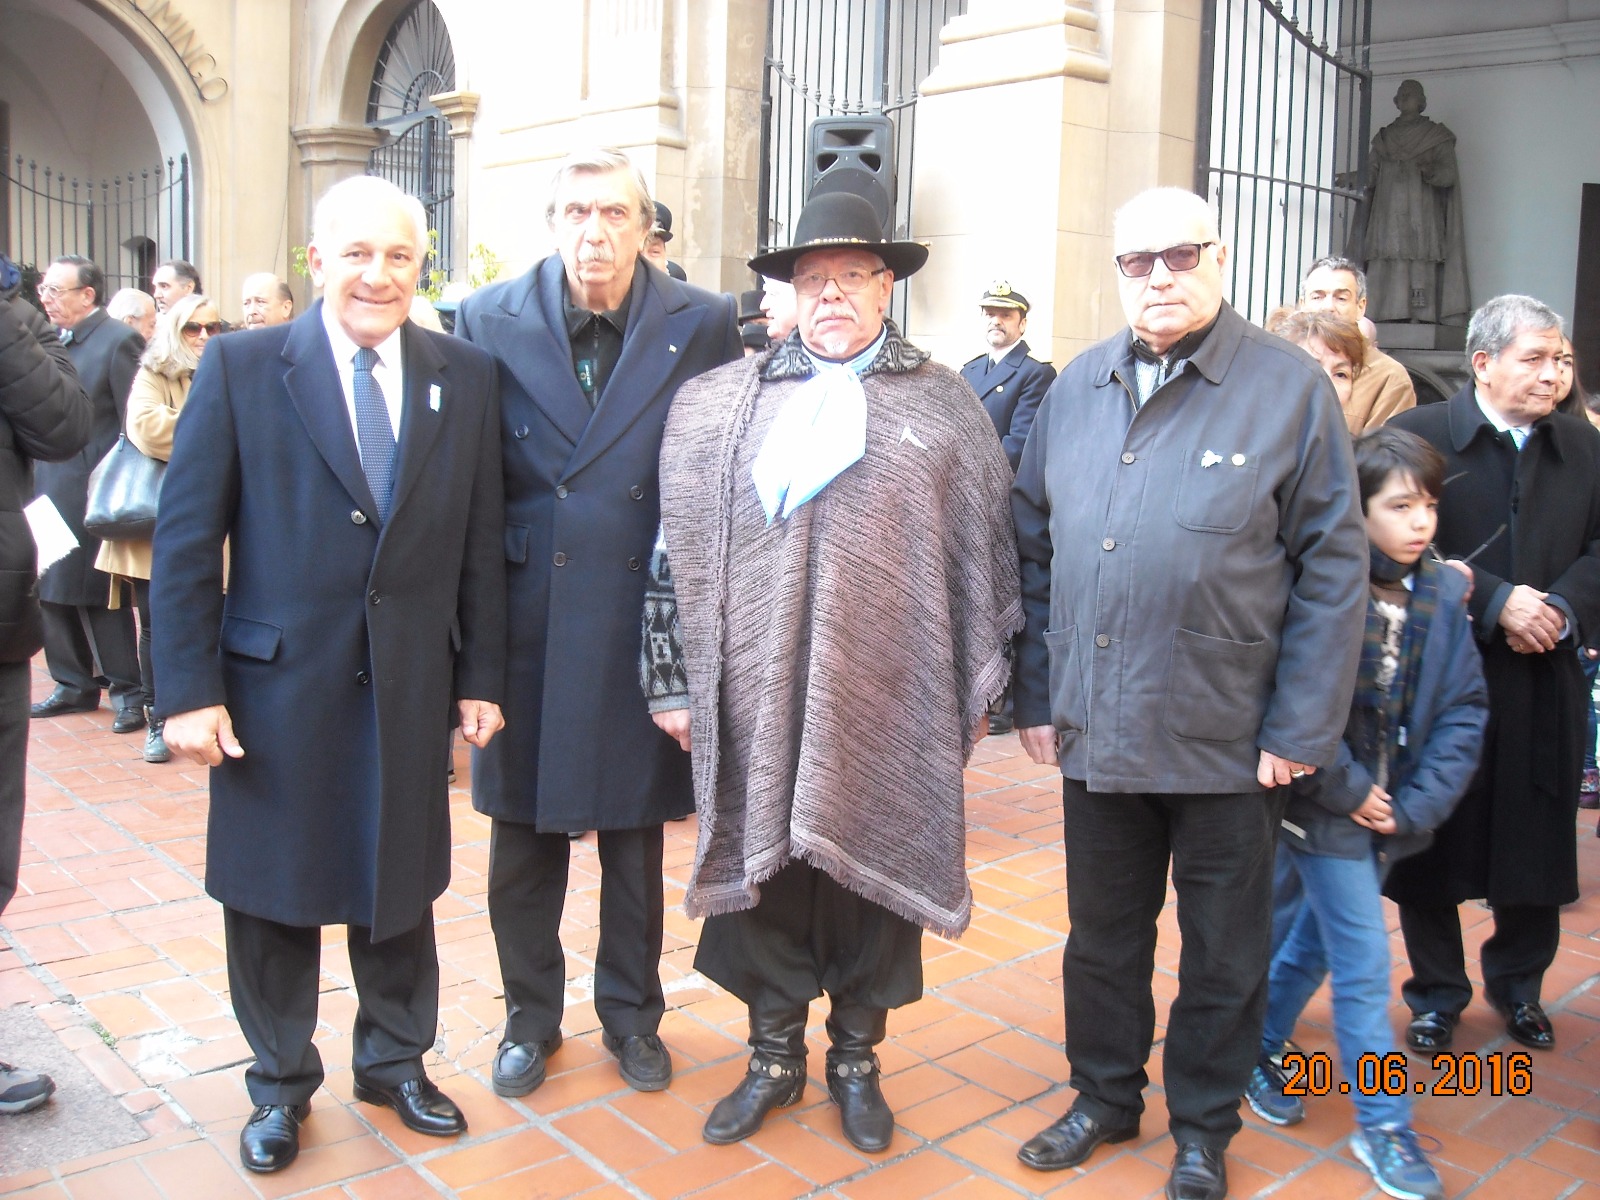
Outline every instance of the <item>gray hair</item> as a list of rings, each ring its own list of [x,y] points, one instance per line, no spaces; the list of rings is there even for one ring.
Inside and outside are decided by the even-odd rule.
[[[131,318],[142,319],[156,309],[154,299],[148,294],[138,288],[123,288],[114,295],[106,306],[107,313],[110,318],[121,321]]]
[[[574,151],[560,162],[552,179],[546,210],[547,224],[554,225],[558,197],[568,178],[574,174],[604,174],[616,171],[626,172],[631,178],[639,208],[639,225],[647,234],[655,228],[656,216],[648,185],[641,171],[626,154],[617,149],[597,147]]]
[[[1340,256],[1330,255],[1317,259],[1306,271],[1301,283],[1300,293],[1303,299],[1305,288],[1305,281],[1315,272],[1322,269],[1338,272],[1346,272],[1352,275],[1355,281],[1358,299],[1366,300],[1368,293],[1367,279],[1364,271],[1350,259]]]
[[[1505,294],[1487,301],[1471,317],[1466,336],[1466,352],[1469,362],[1480,350],[1490,358],[1497,358],[1523,331],[1543,331],[1553,328],[1564,333],[1564,319],[1553,309],[1535,298],[1518,294]]]
[[[376,176],[358,175],[341,180],[328,189],[317,202],[314,210],[311,242],[321,249],[327,249],[322,242],[337,221],[348,213],[374,209],[383,205],[396,205],[405,212],[415,228],[415,248],[420,256],[426,256],[430,248],[427,215],[420,201],[391,182]]]
[[[1125,225],[1155,217],[1187,216],[1204,223],[1205,240],[1220,241],[1216,211],[1208,200],[1186,189],[1175,187],[1157,187],[1140,192],[1120,207],[1114,216],[1113,239],[1114,248],[1121,248]]]

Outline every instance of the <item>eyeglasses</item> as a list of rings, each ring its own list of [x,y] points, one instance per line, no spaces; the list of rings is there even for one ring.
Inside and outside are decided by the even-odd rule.
[[[222,331],[223,325],[219,320],[205,323],[187,322],[181,326],[181,331],[185,336],[194,337],[203,332],[210,336],[216,336]]]
[[[1203,249],[1216,245],[1213,240],[1201,243],[1187,243],[1175,245],[1157,252],[1132,252],[1116,256],[1115,261],[1120,272],[1127,278],[1144,278],[1152,273],[1156,260],[1160,259],[1171,272],[1182,272],[1192,270],[1198,265]]]
[[[842,271],[830,276],[817,272],[794,276],[791,282],[798,295],[810,297],[820,295],[831,281],[835,283],[841,292],[851,294],[863,291],[874,276],[884,273],[889,268],[884,267],[874,270],[855,268]]]
[[[52,299],[68,293],[84,290],[88,285],[64,288],[49,284],[38,287],[37,292],[41,299]]]

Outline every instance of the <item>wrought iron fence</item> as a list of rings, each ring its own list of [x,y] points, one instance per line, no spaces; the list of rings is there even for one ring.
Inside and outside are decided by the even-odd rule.
[[[916,236],[910,200],[914,166],[912,154],[918,87],[937,64],[941,29],[966,10],[966,0],[771,0],[763,83],[759,237],[762,250],[787,245],[805,198],[808,178],[807,127],[814,117],[886,113],[895,125],[895,169],[894,228],[896,237]],[[907,300],[902,286],[890,312],[903,322]]]
[[[427,269],[440,271],[446,279],[452,278],[453,262],[454,143],[451,139],[448,119],[436,112],[421,114],[407,126],[386,128],[391,140],[370,152],[367,173],[387,179],[421,202],[427,214],[429,229],[436,234]]]
[[[16,262],[42,267],[61,255],[82,255],[97,262],[106,274],[108,293],[127,286],[150,291],[150,277],[160,262],[170,258],[190,259],[192,235],[191,186],[187,153],[141,170],[98,180],[82,179],[38,162],[35,158],[0,146],[0,245]]]
[[[1352,230],[1359,227],[1370,132],[1370,0],[1214,0],[1203,6],[1202,51],[1196,155],[1196,190],[1212,198],[1220,212],[1222,237],[1232,245],[1230,301],[1249,318],[1260,322],[1278,304],[1293,301],[1304,270],[1321,255],[1345,252]]]

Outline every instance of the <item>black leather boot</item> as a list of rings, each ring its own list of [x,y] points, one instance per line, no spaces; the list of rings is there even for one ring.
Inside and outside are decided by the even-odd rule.
[[[829,1094],[840,1109],[841,1125],[846,1138],[859,1149],[873,1153],[887,1148],[893,1135],[894,1117],[881,1092],[879,1060],[872,1049],[885,1038],[887,1009],[848,1005],[835,1000],[826,1024],[831,1043],[827,1056],[827,1079]]]
[[[731,1094],[719,1101],[705,1123],[702,1135],[707,1142],[721,1145],[741,1141],[758,1131],[769,1111],[796,1103],[803,1095],[806,1079],[805,1026],[808,1013],[807,1007],[793,1009],[750,1011],[750,1044],[753,1050],[746,1074]]]

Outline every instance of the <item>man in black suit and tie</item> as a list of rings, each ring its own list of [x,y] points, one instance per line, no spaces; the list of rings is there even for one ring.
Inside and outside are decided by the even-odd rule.
[[[567,157],[556,171],[546,216],[558,250],[520,278],[486,287],[461,303],[455,333],[490,351],[499,363],[506,490],[505,550],[510,630],[504,736],[474,757],[473,803],[493,820],[488,897],[507,1006],[507,1027],[492,1068],[493,1087],[501,1096],[523,1096],[544,1082],[547,1056],[560,1045],[566,964],[559,934],[568,876],[569,834],[598,830],[602,891],[593,994],[605,1041],[628,1085],[647,1092],[667,1087],[673,1066],[656,1032],[665,1007],[661,985],[663,821],[693,812],[689,757],[652,722],[639,688],[640,614],[659,514],[658,459],[668,405],[683,381],[742,356],[733,301],[640,266],[639,252],[655,223],[655,209],[640,171],[617,150],[592,150]]]
[[[980,299],[989,350],[964,364],[960,373],[975,390],[992,420],[1014,472],[1041,400],[1056,376],[1053,365],[1029,357],[1029,347],[1023,339],[1030,305],[1026,298],[1003,281],[995,281]]]
[[[102,677],[109,685],[115,714],[112,730],[123,734],[145,728],[143,693],[136,647],[137,638],[132,605],[109,607],[112,579],[93,567],[100,543],[83,529],[90,473],[118,438],[124,423],[126,402],[145,342],[132,328],[110,317],[102,306],[106,286],[102,270],[88,258],[67,255],[50,263],[38,291],[47,316],[58,328],[93,412],[92,433],[81,451],[64,461],[37,464],[34,482],[36,494],[50,497],[80,545],[42,574],[39,586],[47,667],[56,685],[50,696],[31,707],[34,718],[95,711],[100,703]]]
[[[245,1077],[255,1110],[241,1133],[241,1161],[253,1172],[277,1171],[296,1157],[299,1129],[324,1070],[313,1043],[322,924],[344,924],[359,1003],[351,1048],[356,1098],[393,1108],[409,1129],[443,1137],[466,1129],[460,1110],[426,1077],[422,1057],[435,1041],[439,975],[430,905],[450,881],[450,827],[443,770],[453,723],[479,748],[500,728],[505,649],[503,511],[497,394],[493,361],[476,349],[406,322],[428,242],[422,206],[388,182],[363,175],[333,186],[317,206],[307,263],[325,298],[297,321],[221,339],[204,356],[177,431],[155,535],[152,604],[161,614],[154,647],[168,747],[212,767],[206,890],[224,906],[230,988],[238,1020],[256,1058]],[[223,593],[223,542],[231,567]]]

